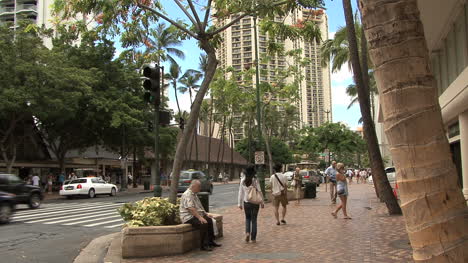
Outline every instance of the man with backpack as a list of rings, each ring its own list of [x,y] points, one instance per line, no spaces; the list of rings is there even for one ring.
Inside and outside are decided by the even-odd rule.
[[[287,177],[281,173],[282,165],[277,163],[274,167],[275,173],[270,177],[270,181],[272,192],[273,198],[273,202],[275,217],[278,225],[282,224],[280,223],[286,224],[285,218],[287,210],[288,201],[287,196]],[[282,218],[280,222],[279,218],[279,207],[281,203],[282,209]]]

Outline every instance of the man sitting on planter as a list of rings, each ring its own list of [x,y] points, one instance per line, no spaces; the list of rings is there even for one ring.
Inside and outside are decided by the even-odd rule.
[[[197,194],[201,189],[201,182],[198,180],[192,180],[190,187],[185,191],[181,198],[180,205],[180,216],[182,222],[190,224],[195,228],[199,229],[200,233],[200,244],[201,250],[212,251],[212,248],[222,246],[214,242],[214,234],[212,216],[205,211],[197,195]]]

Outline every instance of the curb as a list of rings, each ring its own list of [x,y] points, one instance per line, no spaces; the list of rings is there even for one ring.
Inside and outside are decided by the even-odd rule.
[[[109,246],[103,262],[106,263],[121,263],[122,259],[121,240],[121,234],[120,232],[115,236],[114,236]]]
[[[120,232],[116,233],[110,234],[103,236],[101,236],[92,240],[86,247],[82,249],[79,255],[74,259],[73,263],[101,263],[103,258],[106,256],[108,248],[111,244],[111,242],[115,240],[120,240],[115,237],[120,236]]]

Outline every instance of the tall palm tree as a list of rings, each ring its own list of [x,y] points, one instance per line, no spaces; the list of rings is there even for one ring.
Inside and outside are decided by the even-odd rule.
[[[355,85],[361,113],[365,131],[365,136],[367,143],[369,156],[373,173],[376,195],[386,204],[390,214],[401,214],[401,210],[394,195],[390,195],[392,189],[385,173],[383,162],[375,129],[371,112],[370,93],[370,86],[369,67],[373,68],[368,56],[367,43],[364,37],[362,26],[357,18],[357,14],[353,16],[352,9],[345,9],[346,21],[346,26],[339,29],[335,34],[334,39],[326,41],[321,48],[322,63],[328,63],[331,59],[332,65],[332,71],[338,71],[347,61],[351,71],[354,73],[354,81],[358,82],[357,76],[363,74],[363,83]],[[357,46],[361,46],[360,60]],[[353,57],[358,58],[357,62],[352,60]],[[358,75],[354,72],[357,70],[361,71]],[[352,50],[357,53],[352,54]],[[351,43],[350,39],[355,42]],[[345,2],[343,4],[345,8]],[[361,64],[363,69],[361,70]]]
[[[418,0],[397,1],[360,0],[362,18],[369,41],[371,58],[374,62],[377,85],[380,91],[382,111],[387,135],[392,153],[398,158],[394,158],[401,201],[406,227],[413,250],[413,259],[417,262],[468,262],[468,236],[467,219],[468,211],[465,199],[458,183],[456,168],[453,162],[444,126],[436,88],[433,84],[435,79],[431,71],[430,59],[418,8]]]
[[[182,46],[182,42],[178,35],[178,29],[173,26],[168,26],[163,23],[156,24],[156,28],[150,29],[149,35],[151,36],[147,40],[148,45],[147,46],[149,52],[155,52],[157,55],[156,63],[159,64],[164,61],[168,61],[173,64],[177,64],[174,56],[181,59],[185,59],[185,55],[183,51],[177,47]]]
[[[201,72],[196,70],[190,69],[183,74],[179,82],[183,85],[179,87],[179,91],[184,94],[188,91],[190,96],[190,101],[192,105],[193,102],[193,92],[197,92],[200,87],[199,83],[203,76]]]
[[[173,63],[170,65],[169,72],[165,74],[164,78],[170,82],[166,85],[168,86],[172,84],[177,105],[178,111],[179,112],[181,112],[178,97],[178,90],[177,85],[178,83],[181,79],[182,78],[181,73],[181,67],[178,65],[174,63]]]
[[[371,71],[370,73],[369,71],[370,89],[370,105],[372,113],[372,119],[375,120],[374,96],[378,95],[378,92],[373,71]],[[348,109],[349,109],[354,105],[359,102],[358,97],[357,87],[354,83],[349,85],[348,85],[346,89],[346,94],[350,97],[352,98],[350,103],[347,108]]]

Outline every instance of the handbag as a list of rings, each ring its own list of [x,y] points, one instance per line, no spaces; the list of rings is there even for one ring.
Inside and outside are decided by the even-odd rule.
[[[293,178],[293,179],[291,183],[291,186],[295,187],[296,185],[296,181],[294,177]]]
[[[263,201],[263,197],[260,191],[253,185],[253,184],[249,186],[247,192],[247,200],[249,203],[256,204],[261,204]]]

